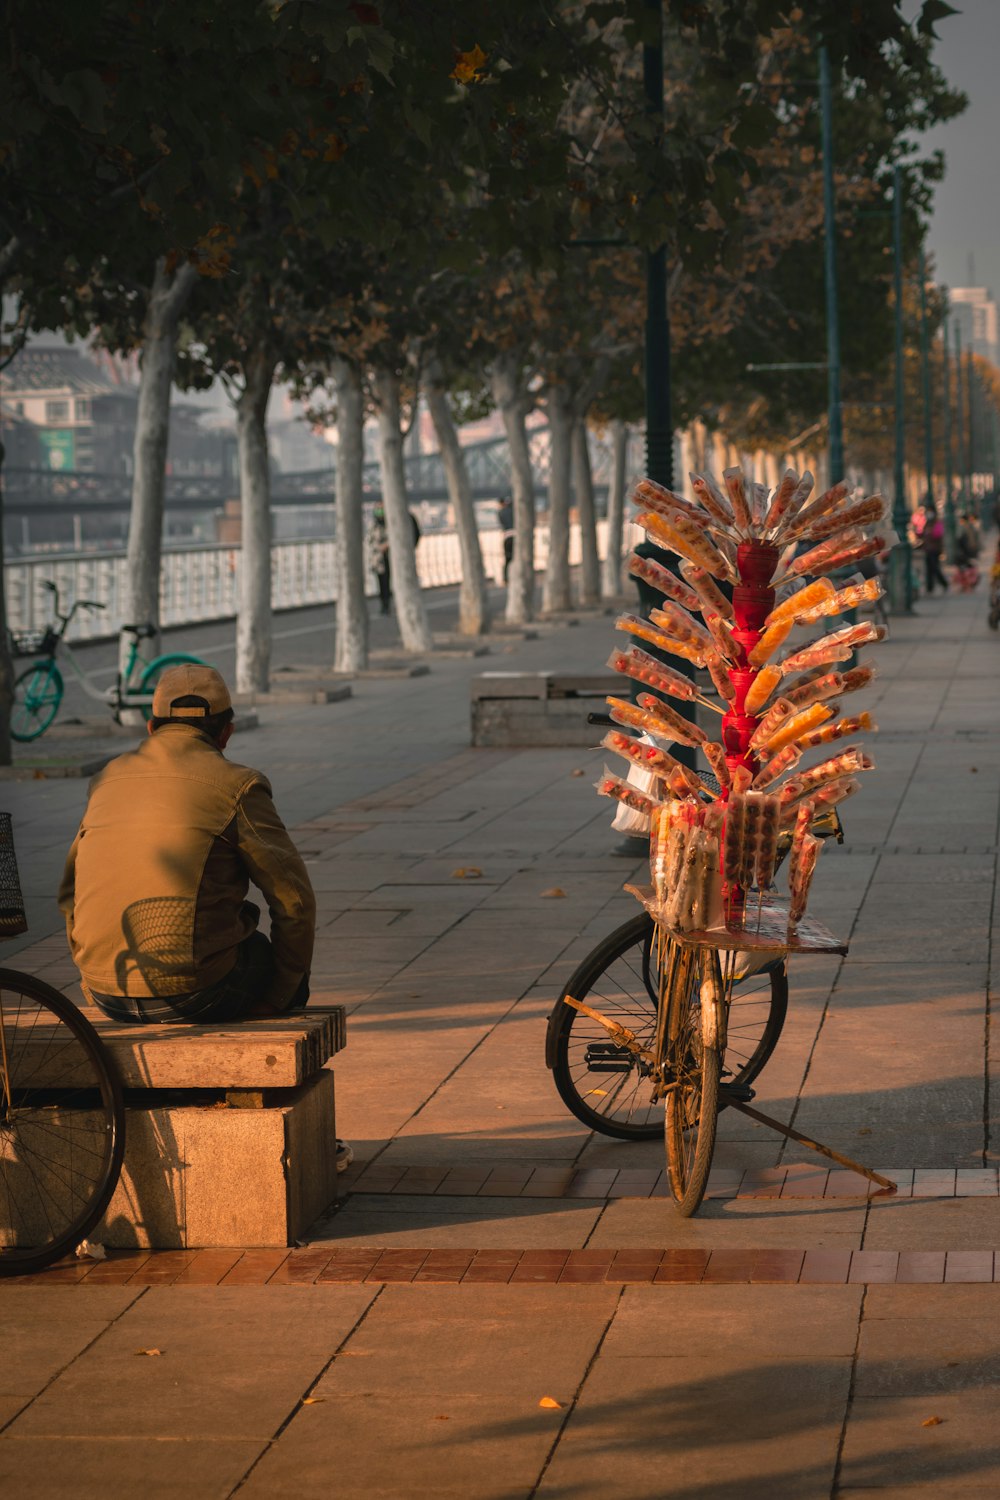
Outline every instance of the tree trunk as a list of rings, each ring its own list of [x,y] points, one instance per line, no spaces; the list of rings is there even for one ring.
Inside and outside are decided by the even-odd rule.
[[[606,597],[615,598],[621,593],[621,583],[626,475],[628,433],[625,423],[618,418],[611,422],[613,461],[607,513],[607,535],[604,565],[604,593]]]
[[[394,606],[403,646],[408,652],[423,653],[433,650],[433,639],[417,573],[412,523],[407,501],[400,415],[400,379],[392,369],[381,368],[375,371],[375,386],[378,402],[379,459],[389,547],[389,558]]]
[[[586,418],[582,415],[575,421],[572,437],[572,459],[573,485],[576,496],[581,542],[580,600],[583,605],[597,604],[600,599],[600,563],[597,544],[596,513]]]
[[[179,319],[198,279],[194,267],[186,263],[171,274],[162,258],[156,263],[143,331],[143,342],[133,455],[133,475],[123,599],[124,623],[151,623],[159,628],[159,600],[167,450],[169,437],[170,409]],[[119,667],[124,673],[132,640],[122,634],[119,641]],[[140,710],[124,710],[123,723],[141,724],[143,717]]]
[[[549,551],[543,593],[543,607],[548,612],[568,611],[572,606],[569,563],[569,517],[571,498],[571,445],[573,422],[570,393],[564,386],[554,385],[550,389],[546,402],[550,439],[549,488]]]
[[[241,693],[267,692],[269,685],[271,642],[271,556],[272,528],[270,504],[270,480],[266,428],[266,412],[276,363],[268,351],[262,351],[249,355],[244,362],[244,387],[237,401],[237,434],[240,480],[242,540],[236,650],[236,690]]]
[[[509,623],[522,624],[534,619],[535,588],[534,581],[535,495],[529,445],[525,426],[526,402],[519,384],[517,362],[509,356],[500,356],[494,365],[490,377],[493,396],[502,418],[510,456],[512,481],[511,495],[514,515],[514,548],[507,593],[506,619]]]
[[[0,441],[0,765],[9,766],[12,761],[12,744],[10,736],[10,721],[13,704],[14,670],[8,643],[4,569],[5,555],[3,529],[3,465],[5,453],[2,441]]]
[[[489,603],[477,521],[467,466],[448,402],[445,385],[432,369],[428,374],[424,392],[437,437],[456,525],[462,562],[462,576],[459,595],[459,631],[462,635],[478,636],[488,632],[490,620]]]
[[[335,561],[337,585],[335,669],[341,672],[362,671],[368,666],[369,619],[365,590],[364,524],[363,496],[364,408],[361,378],[357,369],[347,360],[335,360],[332,367],[337,392],[336,543]]]

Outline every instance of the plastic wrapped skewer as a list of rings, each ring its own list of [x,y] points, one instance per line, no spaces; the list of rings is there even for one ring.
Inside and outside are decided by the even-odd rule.
[[[611,797],[624,804],[636,812],[652,817],[655,811],[661,804],[621,778],[606,770],[595,785],[597,791],[602,795]]]
[[[677,640],[639,616],[623,614],[616,619],[615,628],[647,642],[666,652],[690,661],[697,666],[704,666],[706,650],[711,646],[710,637],[706,646],[700,642]]]
[[[827,579],[818,579],[785,598],[774,607],[764,623],[768,627],[782,621],[801,623],[811,610],[825,601],[835,597],[836,591],[832,583]]]
[[[759,770],[754,778],[753,787],[757,790],[763,790],[771,786],[788,771],[793,770],[801,759],[802,751],[796,744],[789,744],[782,749]]]
[[[698,777],[668,752],[650,743],[635,739],[618,731],[607,731],[601,745],[619,754],[643,769],[654,772],[662,778],[683,786],[683,796],[702,795],[704,788]]]
[[[723,480],[732,506],[735,528],[743,537],[750,537],[753,529],[753,518],[746,492],[746,481],[743,473],[737,466],[724,471]]]
[[[782,725],[794,715],[795,709],[787,699],[781,697],[776,700],[768,711],[760,721],[750,738],[749,743],[751,749],[757,750],[765,746]]]
[[[730,565],[726,559],[715,547],[695,521],[678,515],[669,520],[654,512],[643,512],[636,519],[636,524],[643,528],[654,541],[696,565],[704,567],[715,577],[724,578],[730,576]]]
[[[796,682],[784,688],[782,695],[798,710],[806,708],[813,704],[826,701],[848,690],[845,684],[845,674],[837,672],[824,673],[820,667],[805,675]]]
[[[627,560],[627,568],[631,575],[644,581],[651,587],[688,610],[699,610],[701,603],[698,595],[686,584],[672,572],[653,560],[632,553]]]
[[[763,751],[771,755],[802,740],[804,736],[833,717],[834,709],[828,705],[817,703],[794,714],[777,727],[773,734],[763,741],[760,747]]]
[[[691,746],[701,745],[709,738],[699,725],[686,719],[662,700],[649,694],[640,694],[638,700],[639,706],[648,711],[661,723],[658,732],[661,736]]]
[[[733,527],[734,521],[732,506],[708,475],[702,476],[692,473],[690,477],[693,489],[703,508],[712,518],[716,524],[727,530]]]
[[[763,525],[764,534],[768,536],[780,534],[780,528],[786,520],[790,521],[794,517],[793,502],[799,487],[799,475],[793,470],[787,470],[772,498]]]
[[[858,647],[882,640],[886,633],[885,627],[865,623],[845,627],[826,636],[800,651],[792,654],[781,663],[783,673],[796,672],[812,667],[847,660]]]
[[[689,641],[700,649],[707,650],[712,649],[712,638],[706,627],[692,618],[682,607],[671,601],[665,599],[661,605],[650,610],[650,619],[653,625],[665,631],[669,636],[684,641]]]
[[[632,678],[657,691],[682,700],[693,701],[698,697],[697,689],[691,680],[650,656],[639,648],[634,647],[627,651],[614,650],[607,661],[608,667]]]
[[[812,624],[821,617],[842,614],[864,603],[877,601],[884,593],[880,579],[872,578],[859,583],[850,585],[836,592],[830,584],[831,597],[824,599],[811,608],[796,616],[797,624]],[[830,580],[818,580],[825,583]]]
[[[782,679],[780,667],[769,665],[761,669],[746,693],[744,702],[746,714],[754,715],[762,708]]]
[[[783,620],[772,625],[764,631],[757,643],[748,654],[748,661],[751,666],[758,667],[763,667],[780,647],[788,636],[792,628],[792,622]]]
[[[878,732],[869,712],[864,712],[860,714],[845,718],[831,724],[826,724],[804,735],[799,742],[803,750],[818,747],[828,743],[834,742],[859,732]]]
[[[728,622],[733,622],[734,614],[732,603],[719,588],[711,574],[704,568],[683,560],[680,564],[680,573],[698,597],[699,602],[696,606],[707,618],[706,611],[714,612]]]

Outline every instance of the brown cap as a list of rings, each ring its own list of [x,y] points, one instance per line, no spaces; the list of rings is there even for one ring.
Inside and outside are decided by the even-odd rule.
[[[221,713],[232,707],[229,691],[223,678],[214,668],[200,663],[186,663],[167,669],[156,683],[152,706],[153,718],[194,721]]]

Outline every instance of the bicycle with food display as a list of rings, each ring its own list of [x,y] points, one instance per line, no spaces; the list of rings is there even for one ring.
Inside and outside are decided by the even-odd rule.
[[[628,887],[645,909],[598,948],[575,973],[549,1019],[547,1058],[561,1096],[584,1122],[606,1133],[637,1140],[659,1132],[652,1116],[663,1106],[667,1175],[678,1212],[690,1216],[702,1202],[714,1149],[718,1110],[728,1105],[857,1170],[891,1192],[892,1183],[750,1107],[753,1083],[776,1045],[787,1007],[786,959],[795,952],[846,953],[846,946],[805,911],[823,835],[840,832],[836,810],[874,763],[857,743],[802,766],[803,757],[874,726],[867,712],[838,717],[840,698],[869,684],[874,670],[851,664],[859,647],[884,638],[884,626],[851,623],[778,658],[791,632],[881,598],[879,579],[858,577],[838,587],[830,579],[891,545],[882,497],[852,499],[842,482],[814,498],[812,476],[788,471],[773,495],[734,468],[724,472],[725,493],[708,477],[692,476],[695,502],[644,479],[637,487],[638,523],[657,546],[678,554],[680,575],[634,554],[628,568],[664,596],[648,620],[624,614],[616,624],[631,636],[709,672],[725,708],[701,696],[693,680],[635,645],[613,653],[610,665],[647,689],[635,703],[611,697],[605,748],[654,774],[656,791],[646,794],[607,770],[597,788],[648,817],[650,830],[650,882]],[[713,774],[699,776],[663,746],[682,744],[703,754]],[[698,702],[722,715],[717,740],[693,720]],[[774,877],[787,854],[789,895],[777,895]]]

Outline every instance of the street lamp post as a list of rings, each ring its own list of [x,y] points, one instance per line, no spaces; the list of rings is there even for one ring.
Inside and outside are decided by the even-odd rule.
[[[959,501],[963,509],[967,503],[965,439],[964,428],[963,366],[961,348],[961,333],[957,318],[954,325],[955,371],[956,389],[956,431]],[[950,559],[954,555],[949,553]]]
[[[974,373],[973,352],[970,346],[966,352],[966,373],[965,386],[968,414],[968,477],[967,508],[971,514],[975,504],[974,488],[976,469],[974,438]]]
[[[889,582],[890,605],[894,614],[912,613],[912,592],[910,547],[907,534],[909,518],[906,502],[904,464],[905,454],[903,302],[902,245],[902,172],[898,164],[894,167],[893,186],[893,232],[895,320],[895,428],[893,525],[900,539],[890,555]]]
[[[666,247],[665,243],[646,253],[647,302],[645,335],[646,469],[648,477],[669,488],[673,485],[673,438],[671,404],[670,336],[667,296]],[[656,20],[655,36],[643,46],[643,75],[646,110],[658,123],[662,134],[664,115],[663,12],[660,0],[646,0],[646,8]]]
[[[839,328],[839,305],[836,269],[835,220],[831,75],[827,48],[823,45],[819,51],[819,68],[823,169],[824,211],[824,274],[826,309],[828,398],[828,447],[829,481],[832,485],[843,478],[844,462],[841,387],[841,362]]]
[[[920,339],[924,416],[924,451],[927,494],[929,499],[933,499],[934,489],[933,427],[932,420],[932,387],[929,350],[926,275],[924,251],[921,245],[919,257],[920,299]]]
[[[950,355],[948,344],[948,319],[946,315],[942,327],[943,392],[943,413],[944,483],[944,524],[947,550],[950,558],[954,548],[956,532],[953,485],[951,431]]]

